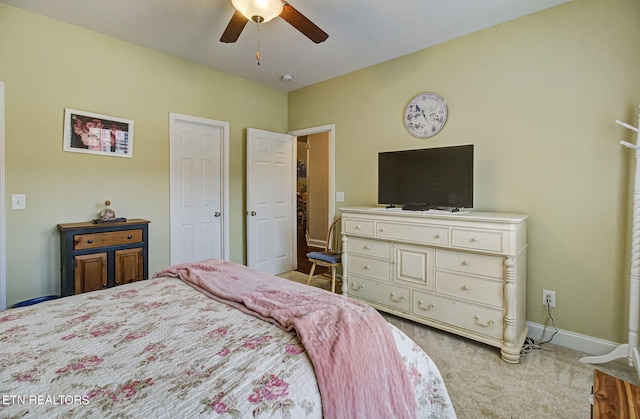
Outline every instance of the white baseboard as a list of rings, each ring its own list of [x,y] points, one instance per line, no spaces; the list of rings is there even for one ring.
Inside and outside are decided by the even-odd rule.
[[[553,338],[550,343],[565,347],[579,351],[584,352],[589,355],[602,355],[607,354],[617,348],[621,344],[605,340],[564,330],[558,329],[558,333]],[[541,338],[544,329],[543,325],[526,321],[527,326],[529,327],[528,336],[536,341],[549,339],[555,330],[551,326],[546,328],[545,336]]]

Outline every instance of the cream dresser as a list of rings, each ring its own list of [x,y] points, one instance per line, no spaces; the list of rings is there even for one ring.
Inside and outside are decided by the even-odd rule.
[[[526,282],[526,227],[528,215],[471,211],[467,213],[439,213],[404,211],[396,209],[353,207],[342,208],[343,274],[342,292],[384,311],[500,348],[502,359],[511,363],[519,363],[520,352],[528,330],[525,324]]]

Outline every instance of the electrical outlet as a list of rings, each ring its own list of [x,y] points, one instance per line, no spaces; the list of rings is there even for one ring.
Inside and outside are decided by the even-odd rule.
[[[555,307],[556,305],[556,296],[555,291],[545,290],[543,290],[542,297],[542,301],[543,305],[547,306],[547,296],[549,300],[549,306],[551,307]]]

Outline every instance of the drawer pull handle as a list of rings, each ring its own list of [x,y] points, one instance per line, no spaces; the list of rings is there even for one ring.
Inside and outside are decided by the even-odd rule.
[[[463,285],[462,288],[462,290],[467,291],[469,290],[469,287],[467,285]]]
[[[368,245],[364,246],[365,251],[366,250],[369,250],[371,248],[369,247],[371,246]]]
[[[465,260],[462,262],[462,265],[466,266],[469,265],[469,261]]]
[[[396,297],[393,292],[392,294],[391,292],[390,296],[391,300],[395,302],[400,302],[404,300],[405,300],[405,296]]]
[[[133,236],[132,235],[128,235],[127,238],[128,239],[132,239]]]
[[[361,225],[357,225],[356,227],[355,225],[355,229],[358,230],[362,228]]]
[[[441,238],[441,235],[440,234],[436,234],[435,237],[437,239]]]
[[[370,265],[366,265],[363,267],[365,270],[369,270],[370,269]]]
[[[387,231],[386,230],[385,228],[382,228],[378,231],[383,232]]]
[[[359,285],[352,283],[351,286],[354,291],[358,291],[364,288],[364,286],[363,284]]]
[[[492,319],[491,319],[485,324],[480,323],[479,321],[479,317],[478,315],[474,315],[475,323],[480,326],[483,327],[489,327],[489,326],[494,324],[496,322]]]
[[[89,243],[87,244],[92,244],[93,242],[93,240],[91,239],[87,241]]]
[[[478,239],[474,237],[469,241],[474,242],[478,241]]]
[[[428,305],[425,307],[422,300],[419,300],[418,303],[419,308],[425,310],[429,310],[436,307],[435,306],[433,303],[432,303]]]

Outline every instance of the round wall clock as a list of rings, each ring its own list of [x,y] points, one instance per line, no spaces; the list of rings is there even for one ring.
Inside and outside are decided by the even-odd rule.
[[[420,138],[428,138],[434,136],[442,129],[446,122],[448,114],[446,102],[443,98],[436,94],[432,93],[422,93],[412,98],[406,108],[404,114],[404,123],[407,130],[414,136]]]

